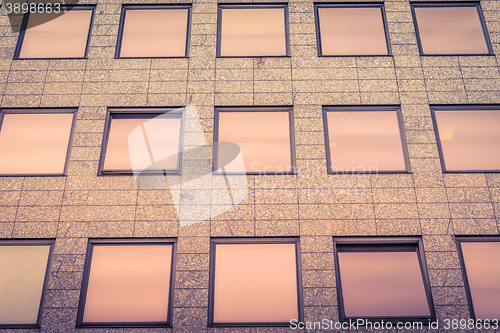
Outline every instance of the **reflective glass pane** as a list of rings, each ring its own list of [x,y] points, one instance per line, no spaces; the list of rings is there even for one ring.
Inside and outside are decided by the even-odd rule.
[[[461,242],[462,252],[474,310],[476,319],[500,319],[500,242],[487,242]]]
[[[285,8],[223,8],[221,18],[221,39],[220,56],[286,56],[285,18]]]
[[[0,245],[0,324],[36,324],[38,316],[50,249],[49,245],[41,246],[6,246]]]
[[[61,113],[45,114],[41,113],[31,114],[6,113],[1,124],[0,133],[0,174],[63,174],[65,166],[74,113]]]
[[[128,9],[125,13],[125,18],[120,53],[120,57],[182,57],[186,55],[187,26],[189,9],[166,9],[144,10],[132,10]]]
[[[172,249],[172,245],[94,245],[91,264],[83,319],[83,323],[151,322],[166,322],[168,318]]]
[[[419,262],[416,252],[338,252],[338,258],[341,281],[345,315],[349,317],[360,317],[373,316],[377,317],[412,316],[430,316],[430,312]]]
[[[146,168],[151,165],[150,170],[174,170],[178,168],[178,159],[181,123],[181,118],[162,118],[144,119],[132,118],[128,119],[118,118],[112,118],[109,133],[104,164],[104,171],[132,171],[130,154],[136,159],[141,158],[145,161],[138,161],[134,160],[134,165],[142,165]],[[137,143],[129,141],[129,136],[136,128],[140,128],[143,134]],[[131,149],[141,150],[146,149],[147,151],[131,151]]]
[[[327,118],[332,172],[397,171],[405,170],[405,162],[401,139],[400,130],[396,111],[348,111],[344,112],[327,112]]]
[[[66,11],[63,15],[54,13],[31,13],[25,33],[19,57],[22,58],[79,58],[84,57],[86,48],[92,14],[92,10],[74,10]]]
[[[500,170],[500,110],[463,110],[461,111],[435,111],[435,115],[446,169],[450,171],[457,170]]]
[[[298,319],[297,274],[295,244],[217,244],[216,248],[214,284],[214,323],[257,323],[288,322],[292,319]]]
[[[219,142],[230,142],[239,145],[241,150],[245,166],[245,170],[238,170],[236,163],[229,163],[225,168],[225,172],[249,172],[253,173],[264,172],[270,172],[291,171],[290,131],[289,112],[268,112],[250,111],[248,112],[219,112]]]
[[[322,55],[379,55],[388,54],[384,24],[382,17],[381,7],[353,7],[349,8],[343,7],[319,7],[318,10]]]
[[[421,7],[414,7],[422,49],[424,54],[484,54],[489,53],[482,26],[476,6],[469,6]]]

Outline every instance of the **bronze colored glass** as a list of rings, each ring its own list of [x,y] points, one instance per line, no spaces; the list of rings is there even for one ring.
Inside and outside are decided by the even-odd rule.
[[[120,52],[120,57],[182,57],[186,56],[186,46],[188,25],[188,17],[189,9],[158,9],[150,10],[136,9],[138,10],[126,9]]]
[[[485,54],[489,53],[478,11],[476,6],[459,6],[427,7],[415,6],[414,10],[417,23],[421,46],[424,54]]]
[[[287,52],[285,29],[285,8],[222,8],[221,23],[220,50],[220,56],[286,56]]]
[[[445,166],[447,171],[500,170],[500,110],[474,110],[440,111],[436,110],[435,114]]]
[[[92,9],[73,9],[62,14],[60,13],[30,13],[28,24],[24,36],[20,53],[19,58],[81,58],[85,57],[90,24],[92,16]]]
[[[318,7],[318,14],[321,43],[321,55],[383,55],[388,53],[386,38],[382,16],[381,7]]]
[[[500,242],[486,241],[484,242],[460,242],[461,245],[466,272],[475,315],[475,319],[500,319]]]
[[[214,323],[285,323],[298,318],[297,273],[295,244],[216,244],[214,284]]]

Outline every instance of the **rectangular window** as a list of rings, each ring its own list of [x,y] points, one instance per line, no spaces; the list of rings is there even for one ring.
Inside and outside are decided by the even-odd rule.
[[[315,4],[316,23],[318,46],[318,55],[323,56],[387,55],[390,54],[390,47],[383,4]]]
[[[27,13],[24,18],[15,54],[15,59],[57,58],[86,58],[94,8],[89,6],[54,6],[51,13],[43,12]]]
[[[0,328],[36,328],[40,326],[44,295],[47,288],[51,254],[54,240],[0,240]]]
[[[224,57],[252,57],[275,56],[289,56],[288,18],[288,8],[286,4],[278,5],[219,5],[218,20],[218,41],[217,56]]]
[[[420,51],[421,55],[444,55],[467,54],[491,54],[493,53],[482,13],[481,8],[479,3],[443,3],[423,4],[413,3],[411,8]]]
[[[471,317],[476,320],[495,319],[500,320],[500,237],[457,237],[456,239],[460,257]]]
[[[408,320],[428,322],[428,320],[434,318],[434,313],[424,258],[421,239],[417,238],[380,238],[374,239],[364,238],[334,238],[334,243],[337,285],[339,305],[340,320],[359,319],[368,319],[369,321],[388,320],[404,321]]]
[[[100,161],[99,174],[130,174],[135,172],[158,173],[176,173],[180,171],[181,134],[183,113],[181,109],[113,109],[108,111]]]
[[[293,118],[292,109],[287,107],[264,108],[256,107],[243,107],[239,108],[216,108],[215,113],[214,143],[230,142],[239,146],[244,162],[244,170],[240,164],[223,162],[232,160],[226,156],[230,154],[221,144],[218,149],[214,149],[214,171],[222,170],[227,173],[268,174],[290,174],[294,172],[295,168],[293,136]]]
[[[21,175],[64,175],[66,172],[76,111],[72,109],[19,109],[15,110],[0,110],[0,175],[12,176]]]
[[[323,112],[328,173],[352,173],[405,172],[409,171],[409,165],[400,110],[398,107],[361,107],[325,107]]]
[[[473,172],[500,171],[500,107],[496,106],[466,106],[468,107],[455,106],[437,107],[431,107],[434,123],[434,127],[436,134],[442,165],[443,171],[447,172]]]
[[[212,239],[210,257],[209,326],[289,326],[292,319],[302,321],[302,299],[300,289],[301,285],[299,247],[298,239],[283,238],[271,239],[226,238],[222,239]]]
[[[111,326],[115,325],[128,326],[156,326],[160,325],[169,326],[171,322],[172,311],[175,252],[175,242],[163,240],[118,240],[89,240],[78,314],[77,319],[77,326]]]
[[[116,58],[157,57],[186,57],[188,53],[190,16],[190,6],[173,6],[155,5],[153,6],[123,6],[120,25],[119,40],[117,44]]]

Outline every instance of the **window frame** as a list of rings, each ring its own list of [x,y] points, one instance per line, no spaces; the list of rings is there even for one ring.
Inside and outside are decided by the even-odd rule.
[[[191,4],[184,5],[182,4],[157,4],[153,5],[147,4],[123,4],[121,10],[117,39],[114,59],[157,59],[180,58],[189,58],[190,42],[192,6]],[[157,10],[166,9],[188,9],[187,24],[186,36],[185,55],[183,56],[173,56],[151,57],[124,57],[120,56],[126,12],[128,10]]]
[[[88,240],[82,281],[77,312],[76,325],[77,328],[118,328],[143,327],[172,327],[175,284],[175,278],[177,258],[177,238],[96,238]],[[170,271],[170,276],[169,299],[167,314],[168,322],[120,322],[84,323],[83,318],[87,294],[94,245],[108,246],[121,245],[142,245],[140,244],[155,245],[167,245],[172,246],[172,255]]]
[[[241,4],[235,3],[218,3],[217,20],[217,30],[216,53],[216,58],[264,58],[287,57],[291,57],[290,50],[290,39],[289,22],[288,3],[242,3]],[[284,8],[285,37],[286,49],[286,55],[277,55],[247,56],[225,56],[221,55],[221,45],[222,37],[221,33],[222,23],[222,9],[259,9],[262,8]]]
[[[213,140],[214,145],[212,157],[212,173],[218,175],[223,173],[218,173],[218,146],[214,144],[219,142],[219,113],[222,112],[289,112],[290,148],[291,160],[290,167],[290,171],[257,172],[225,172],[225,174],[236,175],[296,175],[296,160],[295,151],[296,153],[295,140],[294,121],[293,106],[255,106],[227,107],[215,107],[214,111]]]
[[[500,112],[500,105],[472,105],[430,105],[431,115],[433,123],[433,127],[436,139],[441,167],[443,173],[496,173],[500,172],[500,168],[495,170],[447,170],[445,162],[443,149],[442,147],[435,111],[463,111],[486,110],[494,110]]]
[[[393,171],[389,170],[378,170],[374,172],[366,171],[355,171],[356,174],[411,174],[411,169],[407,143],[405,134],[404,125],[401,108],[400,106],[382,106],[378,105],[374,106],[366,105],[361,106],[323,106],[322,110],[323,114],[323,125],[326,154],[327,166],[327,174],[337,174],[332,171],[332,166],[330,152],[330,147],[328,125],[328,112],[367,112],[390,111],[394,111],[396,112],[401,142],[403,157],[405,164],[405,170],[397,170]]]
[[[345,236],[337,237],[333,236],[333,245],[335,272],[336,283],[339,314],[339,322],[347,322],[361,318],[373,323],[382,321],[394,323],[407,321],[414,322],[420,322],[425,325],[436,320],[436,315],[434,307],[428,271],[421,237],[359,237],[357,236],[353,237]],[[356,248],[357,250],[366,248],[366,251],[356,251],[359,252],[374,252],[369,248],[376,247],[394,247],[401,246],[405,247],[414,246],[417,257],[419,262],[421,275],[429,308],[430,317],[419,317],[415,316],[407,317],[392,316],[388,317],[373,317],[369,316],[357,317],[349,317],[345,315],[341,280],[338,256],[338,246],[342,246]]]
[[[155,175],[167,174],[170,175],[181,174],[182,166],[182,160],[184,144],[185,124],[185,111],[183,107],[132,107],[130,108],[108,108],[105,121],[98,167],[98,176],[121,175],[134,175],[134,170],[122,170],[112,171],[104,170],[104,166],[112,120],[113,118],[130,119],[152,119],[157,116],[167,113],[171,113],[173,118],[181,118],[179,145],[179,152],[178,169],[170,171],[161,170],[142,170],[140,174]]]
[[[48,60],[55,59],[59,60],[74,59],[87,59],[88,55],[91,37],[91,34],[95,16],[95,5],[69,5],[71,4],[63,5],[61,3],[61,11],[63,8],[67,11],[78,10],[90,10],[92,11],[88,29],[87,42],[85,48],[84,57],[74,57],[42,58],[38,57],[32,58],[20,58],[21,51],[24,41],[25,34],[29,19],[30,13],[29,11],[24,15],[17,43],[15,50],[13,60]]]
[[[52,260],[54,252],[55,239],[0,239],[0,246],[45,246],[49,245],[49,252],[47,260],[47,264],[44,279],[39,307],[36,324],[0,324],[0,329],[29,329],[31,328],[40,329],[41,327],[42,316],[44,308],[46,297],[47,290],[49,285],[49,280],[52,263]]]
[[[316,32],[317,50],[318,57],[385,57],[389,56],[392,57],[392,51],[390,42],[384,3],[375,2],[359,3],[345,3],[341,2],[339,3],[314,3],[315,28]],[[379,7],[381,11],[381,16],[383,23],[385,39],[386,39],[387,54],[363,55],[338,55],[322,54],[322,47],[321,36],[319,12],[319,8],[373,8],[375,7]]]
[[[66,153],[64,168],[62,173],[42,173],[10,174],[4,174],[0,173],[0,177],[39,177],[52,176],[50,177],[66,176],[67,174],[73,141],[78,109],[76,108],[30,108],[8,109],[10,108],[2,109],[0,107],[0,131],[1,131],[5,114],[59,114],[57,113],[66,114],[73,114],[73,118],[70,130],[70,134],[68,140],[68,147]]]
[[[455,236],[455,243],[456,243],[463,281],[468,304],[469,312],[472,319],[477,320],[474,309],[470,287],[468,279],[466,267],[461,244],[463,242],[500,242],[500,237],[497,235],[490,236]]]
[[[487,56],[494,55],[494,53],[484,17],[481,7],[480,2],[411,2],[410,4],[412,17],[420,56]],[[414,8],[416,7],[476,7],[476,8],[488,51],[488,53],[463,53],[441,54],[427,54],[423,52],[423,50],[416,16]]]
[[[264,323],[260,322],[240,323],[214,323],[214,304],[215,270],[216,246],[218,244],[295,244],[297,291],[298,313],[298,321],[301,322],[304,320],[303,298],[302,283],[302,275],[300,243],[300,237],[223,237],[211,237],[210,242],[209,267],[209,281],[208,304],[208,318],[207,327],[290,327],[290,322],[280,323]]]

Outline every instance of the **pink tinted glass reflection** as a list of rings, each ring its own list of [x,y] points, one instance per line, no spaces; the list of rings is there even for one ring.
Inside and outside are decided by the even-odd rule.
[[[447,7],[414,7],[423,53],[428,54],[484,54],[489,53],[478,12],[476,6],[456,7],[445,6]]]
[[[225,172],[258,172],[291,171],[290,131],[289,112],[250,112],[219,112],[219,142],[230,142],[239,145],[243,157],[246,170],[240,170],[230,163],[225,168]]]
[[[67,155],[74,113],[34,114],[14,114],[6,113],[4,117],[0,130],[0,174],[63,174]]]
[[[348,317],[381,316],[429,316],[430,312],[428,304],[419,263],[416,252],[339,252],[338,257],[345,313]]]
[[[52,13],[31,13],[29,19],[22,46],[19,58],[80,58],[84,57],[86,48],[92,14],[92,10],[79,10],[73,9],[62,14],[64,15]],[[50,17],[55,19],[47,21]]]
[[[406,170],[401,140],[399,125],[396,111],[349,111],[345,112],[327,112],[331,162],[333,172],[342,171],[402,171]]]
[[[286,56],[285,13],[284,8],[247,8],[243,9],[223,8],[221,20],[221,56]]]
[[[298,319],[297,276],[295,244],[217,244],[216,249],[215,267],[214,312],[214,323],[221,323],[290,322],[291,319]]]
[[[168,310],[170,287],[170,280],[172,249],[172,245],[94,245],[84,312],[83,322],[88,323],[117,322],[166,322],[168,318]]]
[[[461,242],[462,251],[471,295],[476,319],[500,319],[500,242]]]
[[[446,169],[450,171],[471,170],[500,170],[500,110],[472,110],[470,111],[436,111],[435,114],[444,158]]]
[[[160,150],[164,152],[170,151],[171,155],[165,157],[175,156],[172,158],[168,158],[162,161],[164,163],[157,163],[153,165],[153,161],[148,160],[143,163],[136,163],[140,165],[152,165],[149,169],[163,170],[173,170],[177,168],[180,136],[181,119],[128,119],[114,118],[111,122],[103,170],[108,171],[119,171],[121,170],[128,171],[132,169],[129,150],[129,135],[136,128],[141,127],[146,135],[147,143],[156,145],[160,142],[165,147],[152,147]],[[145,122],[148,122],[149,132],[143,126]],[[149,156],[149,154],[142,154],[138,153],[133,156]],[[137,144],[138,148],[143,147]]]
[[[375,55],[388,54],[384,24],[380,7],[360,7],[348,8],[336,7],[330,8],[320,7],[318,9],[321,39],[322,55]]]
[[[186,49],[188,9],[158,9],[154,10],[126,10],[120,53],[120,57],[181,57],[186,56]]]

